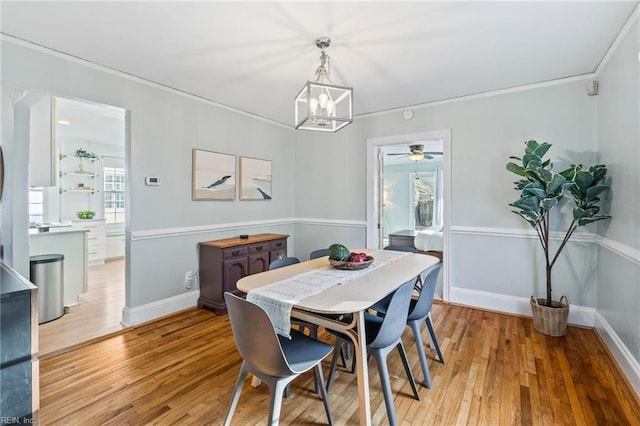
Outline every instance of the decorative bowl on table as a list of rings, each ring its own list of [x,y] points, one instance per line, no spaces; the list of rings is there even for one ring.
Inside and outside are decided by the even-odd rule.
[[[367,256],[366,260],[359,262],[342,261],[333,259],[329,259],[330,265],[337,269],[346,270],[357,270],[364,269],[370,266],[374,259],[373,257]]]

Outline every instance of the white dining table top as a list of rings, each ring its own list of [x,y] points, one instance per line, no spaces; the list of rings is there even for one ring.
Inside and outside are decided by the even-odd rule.
[[[295,303],[296,308],[319,313],[349,313],[365,310],[375,303],[394,291],[404,283],[412,279],[425,270],[439,262],[438,258],[429,255],[408,253],[403,256],[353,280],[335,286]],[[240,290],[247,293],[254,289],[281,281],[303,273],[324,267],[329,265],[328,257],[323,257],[245,277],[236,282],[236,287]]]

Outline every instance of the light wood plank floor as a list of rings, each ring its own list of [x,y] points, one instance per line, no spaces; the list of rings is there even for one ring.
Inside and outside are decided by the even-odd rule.
[[[420,385],[421,402],[413,399],[397,353],[390,355],[390,372],[398,417],[400,425],[477,425],[640,425],[640,403],[615,366],[610,355],[594,330],[570,327],[565,338],[546,337],[534,331],[531,319],[436,303],[432,312],[435,326],[447,364],[438,363],[432,350],[428,354],[433,383],[432,390]],[[217,316],[209,311],[192,309],[40,362],[42,425],[221,425],[224,419],[241,361],[236,351],[227,316]],[[321,399],[313,393],[313,376],[307,373],[292,383],[291,397],[283,402],[281,425],[326,425]],[[331,389],[330,401],[336,425],[358,425],[356,376],[340,370]],[[269,392],[265,385],[253,389],[247,380],[233,421],[234,425],[265,425],[268,414]],[[370,378],[373,425],[388,424],[375,361],[371,361]],[[421,379],[419,363],[408,328],[405,340],[413,372]]]
[[[123,330],[121,322],[122,316],[122,310],[125,304],[124,259],[107,260],[104,265],[88,266],[87,292],[79,296],[80,304],[69,307],[67,312],[59,319],[39,325],[39,346],[38,357],[42,359],[96,338]]]

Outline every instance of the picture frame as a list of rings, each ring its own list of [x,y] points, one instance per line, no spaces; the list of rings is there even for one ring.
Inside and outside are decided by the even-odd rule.
[[[272,164],[271,160],[266,160],[240,156],[240,200],[272,200]]]
[[[199,149],[194,148],[192,151],[192,200],[196,201],[203,200],[235,200],[236,196],[236,156]]]

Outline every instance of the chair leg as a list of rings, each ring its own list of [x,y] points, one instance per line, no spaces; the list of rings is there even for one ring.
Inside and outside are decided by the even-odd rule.
[[[423,342],[420,329],[421,322],[415,321],[409,321],[409,325],[413,333],[417,351],[421,366],[423,374],[425,387],[431,389],[431,379],[427,361]]]
[[[427,316],[426,320],[427,327],[432,341],[440,362],[444,365],[445,361],[439,346],[437,338],[435,334],[433,326],[431,321],[430,316]]]
[[[377,349],[372,351],[377,364],[382,387],[387,412],[389,420],[390,426],[396,426],[397,423],[390,382],[387,364],[386,355]]]
[[[243,386],[245,380],[247,375],[247,370],[245,369],[245,365],[244,361],[243,361],[238,377],[230,405],[225,421],[224,425],[229,426],[237,405]]]
[[[419,394],[417,388],[412,372],[410,368],[404,347],[401,340],[400,341],[397,346],[396,346],[400,354],[401,359],[412,389],[415,400],[420,400]]]
[[[328,399],[327,391],[325,387],[321,363],[318,363],[314,369],[314,376],[315,380],[320,386],[320,393],[322,397],[325,410],[329,424],[329,425],[333,425],[333,421]]]
[[[283,381],[276,381],[274,385],[271,390],[271,398],[270,405],[269,420],[268,424],[272,426],[276,426],[279,424],[279,420],[282,402],[283,394],[284,390],[288,387],[288,383]]]
[[[342,351],[342,340],[337,338],[334,347],[331,364],[327,379],[326,386],[326,391],[328,392],[330,388],[331,383],[332,383],[338,359],[341,355]]]

